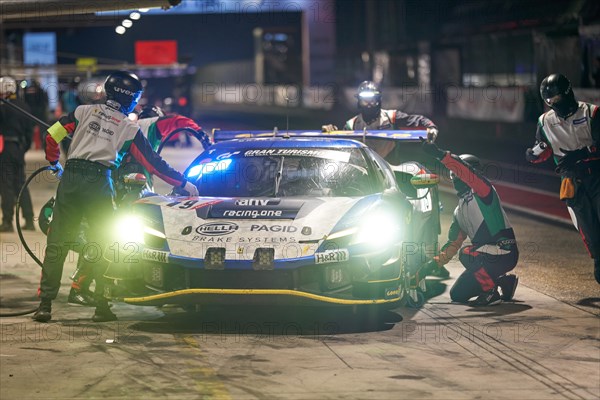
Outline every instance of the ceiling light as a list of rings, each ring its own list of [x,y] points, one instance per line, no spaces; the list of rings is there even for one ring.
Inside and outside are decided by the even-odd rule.
[[[124,28],[128,28],[132,27],[133,23],[132,21],[128,19],[124,19],[122,22],[122,26],[126,27]]]
[[[122,26],[117,26],[115,29],[116,33],[120,34],[121,35],[125,33],[126,32],[126,28]]]

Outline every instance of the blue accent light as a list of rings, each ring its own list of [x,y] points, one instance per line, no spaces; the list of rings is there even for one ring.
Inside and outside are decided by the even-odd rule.
[[[222,171],[227,169],[231,163],[231,158],[222,160],[200,164],[192,167],[187,173],[187,177],[190,178],[198,176],[198,178],[203,175],[212,173],[218,171]]]

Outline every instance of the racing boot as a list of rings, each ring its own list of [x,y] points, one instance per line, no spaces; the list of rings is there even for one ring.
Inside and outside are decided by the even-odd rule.
[[[503,301],[496,287],[490,291],[481,293],[477,298],[468,304],[472,307],[491,306],[499,304]]]
[[[36,311],[32,317],[35,321],[40,322],[47,322],[51,320],[51,300],[46,299],[42,299],[37,311]]]
[[[108,302],[104,299],[102,300],[98,300],[94,315],[93,314],[92,321],[95,322],[108,322],[117,320],[117,316],[111,311]]]
[[[96,302],[91,295],[82,290],[78,290],[72,287],[71,288],[68,298],[68,305],[79,305],[87,307],[92,307],[96,306]]]
[[[596,258],[594,261],[594,275],[596,280],[600,285],[600,258]]]
[[[498,280],[498,284],[500,288],[502,293],[501,298],[504,301],[508,301],[512,300],[518,284],[518,277],[513,274],[502,275]]]

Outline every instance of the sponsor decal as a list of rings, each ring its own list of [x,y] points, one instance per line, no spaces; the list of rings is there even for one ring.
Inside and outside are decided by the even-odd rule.
[[[115,92],[124,94],[132,97],[138,92],[134,92],[125,88],[116,87],[115,85],[114,90]]]
[[[235,201],[235,205],[240,206],[259,206],[276,205],[280,203],[280,199],[240,199]]]
[[[573,125],[577,125],[585,123],[587,119],[586,117],[581,117],[583,118],[575,119],[573,121]]]
[[[261,232],[259,231],[270,232],[286,232],[291,233],[296,232],[298,228],[293,226],[273,225],[251,225],[250,230],[251,231],[256,231]]]
[[[187,226],[181,231],[181,235],[189,235],[192,231],[193,227],[191,226]]]
[[[301,233],[304,235],[311,235],[312,231],[311,227],[306,226],[302,228]]]
[[[394,287],[392,288],[386,288],[384,293],[385,299],[394,298],[400,297],[401,293],[401,291],[399,287]]]
[[[283,218],[283,210],[222,210],[222,217],[235,218],[255,219],[256,218]]]
[[[88,126],[90,130],[97,132],[101,129],[101,128],[100,124],[94,121],[92,122],[90,122]]]
[[[144,249],[142,253],[142,259],[147,260],[155,261],[163,263],[167,263],[168,254],[170,253],[163,251],[148,249]]]
[[[113,136],[114,135],[114,131],[111,130],[107,128],[102,128],[102,132],[107,134],[111,136]]]
[[[239,226],[234,223],[225,222],[220,223],[207,223],[200,226],[196,228],[196,232],[201,235],[212,236],[221,236],[230,234],[238,230]]]
[[[116,124],[122,123],[120,122],[123,121],[119,119],[106,113],[101,110],[97,110],[97,112],[95,111],[100,117]]]
[[[232,241],[232,237],[214,236],[206,236],[194,235],[191,239],[192,241],[204,243],[231,243]]]
[[[291,236],[289,237],[239,237],[238,240],[239,243],[271,243],[269,244],[276,243],[295,243],[295,238]]]
[[[335,250],[327,250],[323,252],[316,253],[314,254],[315,258],[315,264],[321,264],[339,262],[344,262],[349,260],[349,251],[346,249],[339,249]]]
[[[244,157],[287,156],[310,157],[316,157],[318,158],[335,160],[345,162],[349,162],[350,153],[336,150],[314,149],[284,148],[277,149],[262,149],[248,150],[244,152]]]

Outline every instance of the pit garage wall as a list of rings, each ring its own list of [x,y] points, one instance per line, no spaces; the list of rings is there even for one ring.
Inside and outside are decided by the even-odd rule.
[[[406,87],[385,88],[382,101],[385,107],[398,109],[406,112],[433,116],[433,101],[439,101],[440,96],[446,96],[446,114],[447,118],[481,121],[516,123],[530,121],[542,112],[541,101],[535,88],[489,86],[485,87],[449,87],[436,89],[408,86]],[[352,87],[343,88],[338,99],[333,85],[312,86],[286,85],[258,85],[253,83],[241,84],[224,84],[220,85],[206,83],[194,87],[195,104],[218,104],[243,105],[258,107],[287,107],[326,110],[333,110],[337,99],[342,108],[347,110],[349,115],[356,110],[356,88]],[[578,100],[600,105],[600,89],[573,88]]]

